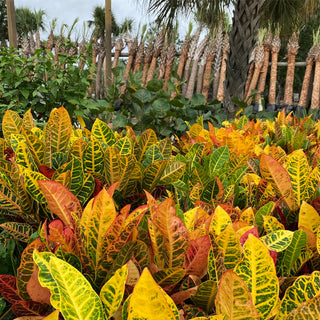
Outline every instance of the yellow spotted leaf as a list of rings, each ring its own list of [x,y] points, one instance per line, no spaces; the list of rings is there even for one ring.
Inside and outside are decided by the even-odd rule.
[[[298,226],[299,228],[303,227],[308,229],[316,233],[320,224],[320,217],[318,213],[311,205],[304,201],[303,202],[300,208],[299,215]]]
[[[219,206],[216,208],[211,221],[209,231],[213,233],[217,236],[230,224],[232,224],[232,222],[230,217],[228,214],[222,207]]]

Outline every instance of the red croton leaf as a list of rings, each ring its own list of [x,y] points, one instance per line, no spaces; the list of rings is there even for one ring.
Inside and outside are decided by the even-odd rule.
[[[16,302],[21,300],[21,299],[18,294],[16,284],[16,277],[15,277],[11,275],[0,275],[0,293],[3,298],[7,301],[12,304]]]
[[[249,235],[250,234],[254,235],[257,238],[259,238],[258,228],[256,225],[255,227],[251,229],[244,233],[240,239],[240,242],[242,246],[243,246],[247,239],[248,239]]]
[[[53,175],[55,172],[55,170],[45,165],[40,165],[38,169],[39,169],[39,172],[43,174],[43,175],[49,179],[51,179]]]
[[[45,316],[49,311],[49,305],[31,301],[24,301],[20,300],[12,305],[11,308],[16,317],[29,316]]]
[[[201,237],[194,240],[190,240],[190,245],[188,250],[186,253],[185,265],[186,273],[192,275],[199,276],[197,277],[202,277],[204,273],[205,273],[207,269],[208,259],[208,255],[211,245],[211,243],[209,235],[205,235]]]

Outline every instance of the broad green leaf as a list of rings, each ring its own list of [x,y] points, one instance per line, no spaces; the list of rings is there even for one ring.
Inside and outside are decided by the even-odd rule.
[[[156,272],[153,275],[154,280],[162,287],[164,287],[178,284],[184,277],[186,275],[186,271],[182,268],[167,268],[169,269],[164,269]]]
[[[50,252],[38,252],[38,250],[34,250],[33,253],[33,259],[38,267],[39,268],[38,279],[41,285],[49,289],[51,294],[50,298],[50,302],[52,306],[56,309],[60,309],[60,303],[61,299],[60,297],[59,288],[53,277],[51,273],[50,266],[49,264],[50,258],[54,256],[55,255]]]
[[[76,320],[91,320],[103,320],[104,317],[102,304],[98,296],[91,286],[87,279],[76,269],[64,261],[53,256],[49,259],[49,270],[59,290],[60,298],[60,310],[65,319]]]
[[[80,138],[73,142],[69,150],[69,157],[72,156],[76,157],[77,159],[82,160],[84,152],[86,148],[88,143],[82,138]]]
[[[210,157],[209,166],[209,173],[211,177],[214,177],[216,175],[217,171],[223,168],[230,158],[230,154],[229,151],[228,146],[223,146],[218,149],[213,151]]]
[[[262,215],[264,223],[263,226],[266,232],[266,233],[270,233],[279,230],[284,230],[285,228],[281,222],[279,222],[277,218],[272,216],[268,216]]]
[[[217,243],[219,247],[223,252],[224,256],[224,263],[226,268],[229,269],[233,269],[236,265],[241,259],[241,245],[239,240],[231,224],[229,224],[216,238]]]
[[[295,230],[294,233],[293,238],[290,245],[289,245],[284,254],[282,262],[283,275],[285,275],[290,276],[292,271],[291,270],[293,267],[295,262],[298,258],[300,254],[302,249],[306,246],[307,242],[307,235],[305,231],[301,230]]]
[[[7,222],[0,224],[1,229],[2,228],[15,239],[27,243],[30,239],[30,237],[33,233],[34,232],[32,228],[29,224],[25,223],[13,222]]]
[[[114,144],[116,141],[114,134],[112,130],[107,124],[100,120],[97,117],[92,127],[91,132],[94,137],[101,142],[104,147],[110,146]]]
[[[32,155],[32,156],[38,167],[43,164],[44,164],[44,145],[42,141],[40,140],[36,134],[29,130],[22,128],[22,131],[26,141],[29,149]]]
[[[229,270],[223,274],[219,284],[218,290],[215,301],[216,308],[216,312],[224,315],[226,320],[239,320],[260,319],[257,311],[253,303],[252,297],[250,292],[246,284],[243,279],[231,270]]]
[[[2,121],[2,129],[3,135],[7,143],[10,145],[11,138],[11,134],[20,134],[21,132],[22,125],[23,121],[20,117],[18,113],[12,110],[7,110],[4,115]]]
[[[121,180],[122,175],[120,159],[120,155],[118,149],[114,147],[110,147],[106,149],[104,156],[104,166],[105,176],[107,181],[109,185],[111,185]]]
[[[121,191],[127,188],[128,184],[129,184],[130,180],[135,178],[135,172],[134,172],[136,161],[135,157],[131,154],[125,156],[121,156],[120,160],[121,180],[120,185],[119,183],[118,189]]]
[[[165,169],[165,170],[161,178],[161,182],[165,184],[171,184],[177,181],[182,177],[184,173],[186,168],[186,164],[182,162],[175,161],[173,162],[169,162],[169,163]]]
[[[194,168],[191,175],[191,181],[192,185],[198,184],[199,182],[204,189],[208,184],[210,180],[208,173],[202,165],[195,163],[194,166]],[[213,186],[210,187],[213,189],[215,189],[211,187]],[[212,192],[213,191],[209,192],[212,193]],[[214,183],[214,180],[213,181]],[[210,199],[211,201],[211,198]]]
[[[93,192],[95,187],[95,183],[94,179],[92,175],[88,173],[84,173],[83,183],[80,190],[79,191],[76,196],[81,204],[81,206],[84,206]]]
[[[228,225],[232,224],[232,222],[230,217],[228,214],[222,207],[218,206],[215,210],[214,214],[213,214],[209,229],[210,232],[214,233],[215,236],[219,236],[222,231],[225,230]]]
[[[258,210],[255,215],[255,222],[258,227],[258,229],[259,235],[263,228],[264,220],[263,221],[264,216],[270,216],[275,207],[275,203],[272,201],[270,201]]]
[[[108,280],[102,288],[100,292],[100,296],[105,312],[107,319],[109,319],[116,312],[122,301],[125,289],[125,287],[128,271],[126,264],[120,269],[118,269],[114,275]]]
[[[243,247],[244,257],[242,261],[236,266],[234,271],[245,281],[252,295],[253,303],[262,319],[267,319],[269,315],[270,315],[278,300],[279,284],[273,260],[269,254],[267,247],[258,239],[250,233],[249,236]]]
[[[319,296],[320,292],[320,271],[314,271],[311,275],[307,276],[301,276],[295,281],[293,285],[288,288],[282,300],[280,305],[280,309],[278,315],[276,318],[276,320],[288,319],[285,317],[305,302],[317,296]]]
[[[28,169],[24,169],[23,168],[22,173],[24,177],[25,185],[26,189],[30,195],[33,199],[40,203],[46,203],[46,199],[43,193],[40,188],[38,181],[46,181],[49,179],[40,173],[32,171]]]
[[[211,313],[215,305],[215,300],[218,288],[217,286],[217,282],[211,280],[207,280],[199,285],[195,294],[190,296],[194,304],[208,313]]]
[[[117,141],[113,146],[119,150],[119,154],[122,156],[131,154],[132,150],[132,147],[130,139],[127,137],[125,137]]]
[[[319,295],[315,297],[305,302],[304,302],[300,305],[294,310],[286,317],[286,320],[295,320],[306,319],[315,320],[319,319],[320,311],[320,295]]]
[[[159,149],[163,156],[163,159],[166,160],[170,160],[170,159],[172,152],[172,145],[170,140],[167,136],[167,138],[161,140],[158,144]]]
[[[117,214],[114,202],[107,190],[104,187],[95,198],[89,201],[82,214],[80,221],[80,227],[82,231],[82,235],[87,253],[90,257],[96,266],[98,262],[101,258],[104,253],[103,247],[104,245],[104,238],[107,231],[115,219]]]
[[[70,140],[72,132],[72,126],[69,114],[67,110],[63,107],[57,109],[56,108],[52,110],[48,121],[44,129],[44,140],[46,145],[46,149],[51,149],[51,153],[61,152],[65,152],[67,150]]]
[[[84,152],[83,157],[83,167],[85,172],[92,173],[98,173],[102,175],[104,174],[104,152],[102,147],[99,141],[95,139],[92,139],[88,144]]]
[[[144,131],[139,138],[138,142],[138,146],[139,148],[135,150],[135,154],[138,161],[141,162],[148,148],[152,145],[157,143],[157,137],[155,132],[151,129],[148,129]]]
[[[156,144],[153,144],[146,150],[142,163],[144,167],[146,167],[154,162],[164,160],[163,156],[159,148]]]
[[[270,233],[265,236],[261,237],[260,240],[266,245],[268,249],[272,251],[281,252],[285,250],[290,244],[293,238],[293,232],[288,230],[277,230],[275,231]]]
[[[302,249],[298,258],[291,269],[291,274],[296,275],[299,273],[303,265],[312,258],[313,258],[314,254],[312,250],[311,249],[307,249],[303,248]]]
[[[4,215],[23,216],[25,216],[24,215],[23,211],[19,202],[19,200],[15,193],[11,191],[8,187],[7,188],[1,179],[0,188],[0,213]]]
[[[168,164],[168,160],[161,160],[163,161],[158,161],[154,162],[147,166],[143,173],[143,177],[142,184],[143,189],[150,192],[158,185],[163,174]]]
[[[301,206],[300,208],[299,215],[298,228],[303,227],[310,230],[314,233],[316,234],[317,231],[320,224],[320,218],[319,214],[311,205],[304,201],[303,201]]]
[[[25,141],[20,141],[17,146],[15,152],[16,159],[16,163],[33,171],[37,170],[37,166],[27,145]]]
[[[288,171],[276,160],[270,156],[262,153],[260,160],[260,169],[262,177],[267,181],[270,182],[278,194],[278,196],[283,197],[284,201],[290,210],[295,211],[297,208],[295,200],[295,196],[290,177]]]
[[[74,226],[74,221],[71,212],[73,212],[80,217],[82,210],[81,206],[79,201],[75,195],[71,193],[68,189],[59,183],[55,181],[38,181],[41,190],[45,197],[48,203],[49,209],[62,220],[65,226]]]
[[[302,201],[306,201],[310,198],[309,194],[315,191],[311,192],[308,188],[307,183],[310,170],[307,158],[305,154],[302,149],[294,151],[285,158],[285,162],[284,167],[288,172],[291,179],[292,185],[297,206],[299,207],[301,205]]]
[[[130,320],[140,319],[151,320],[178,320],[180,319],[178,310],[171,298],[158,286],[152,277],[148,269],[145,268],[140,278],[135,286],[132,294],[128,303],[129,304],[124,304],[128,315],[127,319]]]

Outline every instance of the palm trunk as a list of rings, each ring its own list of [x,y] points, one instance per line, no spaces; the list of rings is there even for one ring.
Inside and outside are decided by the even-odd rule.
[[[188,57],[185,66],[183,75],[183,79],[184,83],[182,87],[182,93],[185,97],[187,92],[188,87],[188,83],[190,74],[190,70],[193,57],[197,48],[197,44],[200,36],[201,30],[201,28],[199,27],[196,32],[192,39],[190,46],[189,52],[188,53]]]
[[[171,75],[172,68],[176,54],[175,44],[173,43],[172,43],[169,48],[167,54],[167,62],[166,66],[165,75],[164,77],[165,81],[163,85],[163,89],[166,90],[168,90],[167,84],[170,79]]]
[[[220,23],[217,31],[216,42],[216,51],[213,69],[213,99],[216,99],[219,85],[219,81],[221,68],[223,52],[223,40],[224,38],[223,33],[223,29],[221,23]]]
[[[313,85],[311,103],[311,108],[314,109],[319,109],[320,107],[320,63],[320,54],[317,54],[315,57],[315,68]],[[320,53],[320,46],[318,49]]]
[[[298,106],[306,108],[304,107],[306,107],[309,90],[313,66],[314,61],[314,57],[312,53],[313,47],[312,47],[309,52],[308,56],[306,60],[306,68],[303,82]]]
[[[166,42],[163,47],[160,55],[159,65],[158,80],[163,79],[164,79],[166,67],[167,56],[167,52],[168,48]]]
[[[223,103],[224,101],[224,84],[226,76],[226,62],[230,48],[229,43],[229,38],[227,34],[226,34],[224,39],[223,54],[222,60],[221,71],[219,81],[219,83],[217,95],[217,99]]]
[[[140,41],[142,42],[140,43],[137,51],[135,63],[134,64],[133,73],[135,73],[140,70],[142,62],[144,58],[144,45],[145,45],[144,41]]]
[[[272,34],[269,30],[264,40],[264,63],[261,72],[259,80],[259,82],[257,90],[258,92],[256,96],[256,103],[260,103],[259,102],[261,98],[261,95],[264,95],[267,73],[268,73],[270,54],[272,42]]]
[[[298,42],[298,38],[296,33],[293,33],[288,43],[288,62],[286,80],[284,97],[284,101],[283,102],[284,106],[291,106],[293,102],[293,96],[292,98],[293,92],[294,77],[295,67],[295,59],[298,52],[299,45]]]
[[[163,30],[161,30],[155,41],[154,50],[150,66],[148,73],[146,82],[148,82],[153,79],[153,78],[157,63],[157,60],[161,52],[161,50],[163,46],[165,38],[165,31]]]
[[[192,99],[192,95],[193,96],[196,79],[198,66],[200,58],[206,46],[208,41],[208,37],[206,37],[206,38],[202,40],[195,52],[194,57],[194,59],[191,74],[189,79],[188,84],[187,90],[185,95],[187,99]]]
[[[102,44],[102,47],[99,54],[97,65],[96,75],[95,88],[95,99],[100,99],[101,85],[101,84],[103,80],[102,75],[102,71],[103,63],[106,53],[105,48]]]
[[[252,79],[254,71],[254,63],[253,61],[250,65],[250,67],[247,80],[246,82],[245,89],[244,97],[246,97],[248,95],[249,89]]]
[[[201,94],[202,90],[203,82],[204,73],[206,64],[207,56],[207,52],[205,52],[202,57],[200,63],[200,65],[198,71],[197,81],[196,92],[197,94]]]
[[[146,49],[146,51],[144,59],[144,63],[143,67],[142,78],[143,86],[147,85],[146,84],[147,76],[150,62],[151,62],[153,54],[153,43],[152,45],[151,41]]]
[[[275,36],[272,43],[272,53],[270,77],[269,93],[269,97],[268,104],[272,106],[275,106],[276,102],[276,97],[277,77],[277,71],[278,57],[281,45],[280,39],[278,35],[275,35]]]
[[[246,80],[248,75],[249,67],[249,56],[259,29],[259,22],[261,15],[261,6],[264,4],[265,0],[237,0],[234,5],[233,26],[230,36],[230,53],[227,62],[226,90],[225,93],[224,106],[228,117],[234,117],[237,108],[235,104],[232,100],[233,97],[238,97],[239,99],[243,99]],[[242,31],[246,29],[246,33]]]
[[[98,46],[96,40],[93,40],[92,45],[92,66],[94,67],[96,66],[98,51]],[[89,88],[90,97],[91,96],[92,96],[94,84],[93,77],[94,72],[94,68],[91,67],[90,70],[90,79],[92,79],[92,82]]]

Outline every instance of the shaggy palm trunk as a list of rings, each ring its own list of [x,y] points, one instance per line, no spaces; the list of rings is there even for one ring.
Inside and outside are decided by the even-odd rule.
[[[86,42],[85,38],[82,38],[84,39],[80,42],[78,50],[79,54],[79,67],[80,71],[83,70],[84,66],[86,62],[88,52],[87,51],[85,46]]]
[[[263,45],[264,45],[264,63],[261,72],[260,76],[257,90],[258,92],[256,96],[256,103],[259,103],[262,95],[264,95],[265,86],[266,82],[266,79],[268,71],[270,54],[272,42],[272,34],[270,30],[269,30],[265,37]]]
[[[221,71],[219,81],[219,83],[217,95],[217,99],[222,103],[224,102],[224,83],[226,75],[226,62],[230,48],[229,41],[229,36],[226,34],[225,34],[223,46],[223,54],[221,67]]]
[[[161,30],[157,37],[154,45],[154,49],[152,58],[146,81],[147,82],[148,82],[153,79],[153,78],[157,63],[157,60],[160,54],[164,43],[165,37],[165,31],[163,30]]]
[[[54,63],[58,63],[59,59],[59,53],[61,48],[62,42],[62,38],[63,37],[59,36],[55,44],[54,51],[55,51],[54,62]]]
[[[40,33],[39,28],[36,32],[36,36],[35,47],[36,50],[40,48],[41,46]]]
[[[47,50],[52,51],[52,50],[54,46],[54,34],[52,28],[48,37],[47,44],[46,43],[47,47]]]
[[[35,53],[36,48],[35,47],[35,42],[33,32],[30,32],[30,53],[32,57]]]
[[[221,24],[219,24],[216,37],[216,49],[217,47],[213,68],[213,99],[216,99],[219,85],[220,72],[221,68],[223,51],[223,42],[224,38],[223,33],[223,29]]]
[[[129,55],[125,71],[122,81],[126,82],[127,81],[129,77],[129,73],[132,67],[135,56],[137,51],[138,45],[138,38],[136,37],[132,43],[129,48]],[[121,92],[124,93],[126,89],[126,84],[124,84],[121,88]]]
[[[300,107],[306,107],[309,90],[310,83],[311,79],[312,72],[314,61],[314,54],[315,46],[313,46],[309,51],[306,61],[306,68],[304,77],[298,105]]]
[[[279,35],[275,35],[272,42],[271,50],[272,58],[271,65],[270,78],[269,93],[269,97],[268,104],[274,108],[275,108],[276,98],[276,93],[277,75],[277,71],[278,57],[281,46],[281,43]]]
[[[23,55],[24,58],[28,58],[29,57],[30,47],[29,38],[28,40],[27,36],[24,36],[22,40],[22,46],[21,44]]]
[[[315,68],[313,85],[311,103],[311,108],[314,109],[319,109],[320,105],[320,100],[319,102],[320,96],[320,47],[318,44],[315,48],[315,53],[314,57],[315,61]]]
[[[184,83],[182,87],[182,93],[185,97],[187,91],[188,85],[188,79],[189,81],[191,63],[193,59],[193,55],[194,55],[197,48],[197,46],[199,39],[201,31],[201,28],[199,27],[196,32],[192,39],[188,53],[188,57],[186,62],[183,75],[183,79]]]
[[[250,65],[248,76],[245,87],[245,91],[244,96],[246,97],[248,94],[249,89],[252,79],[254,71],[254,62],[251,62]]]
[[[112,66],[112,68],[115,68],[117,66],[119,59],[121,53],[124,47],[123,39],[121,38],[117,39],[117,40],[115,44],[115,52],[113,61]]]
[[[181,49],[180,57],[178,66],[177,70],[177,74],[180,79],[182,79],[182,77],[186,61],[187,61],[189,48],[190,48],[191,39],[189,34],[187,34],[187,35]],[[173,98],[176,96],[177,92],[172,92],[171,94],[171,98]],[[179,83],[179,81],[177,78],[175,81],[175,82],[176,87]]]
[[[188,83],[186,94],[185,93],[186,98],[191,99],[192,99],[193,94],[195,85],[197,72],[199,61],[203,52],[204,51],[208,41],[209,37],[207,36],[201,41],[198,47],[195,52],[194,57],[192,68],[192,69]]]
[[[159,64],[158,80],[163,79],[164,79],[166,66],[167,58],[167,49],[168,51],[167,43],[165,43],[163,47],[160,55]]]
[[[145,86],[147,81],[147,76],[150,63],[152,59],[153,53],[153,44],[150,42],[146,49],[144,60],[143,70],[142,74],[142,78],[143,86]]]
[[[247,96],[245,97],[246,99],[251,95],[252,91],[252,90],[256,89],[256,88],[260,73],[264,63],[264,49],[263,44],[261,44],[256,48],[255,57],[255,63],[254,61],[255,66],[253,75],[249,88]],[[248,100],[248,105],[250,105],[252,100],[252,98],[251,96]]]
[[[143,41],[141,41],[138,48],[134,65],[133,73],[135,73],[140,70],[142,62],[143,62],[144,56],[144,50],[145,42]]]
[[[215,39],[212,39],[209,44],[208,48],[207,55],[206,63],[204,72],[203,81],[202,93],[205,97],[207,102],[208,98],[210,85],[211,72],[212,68],[212,64],[216,51],[216,43]]]
[[[102,40],[101,45],[101,46],[98,58],[96,74],[95,89],[95,99],[100,99],[101,86],[102,80],[103,82],[102,73],[103,67],[103,63],[106,53],[104,42]]]
[[[233,97],[238,97],[239,99],[243,99],[246,80],[248,75],[249,67],[249,56],[259,29],[259,22],[261,15],[261,6],[264,4],[265,0],[239,0],[235,2],[232,28],[230,36],[230,53],[227,62],[227,74],[225,84],[225,93],[224,106],[228,117],[234,117],[237,109],[235,104],[232,100]]]
[[[299,47],[298,38],[297,34],[294,32],[289,40],[287,47],[288,55],[288,62],[286,80],[284,98],[283,102],[284,106],[292,106],[293,100],[293,87],[294,81],[295,63],[295,59],[298,52]]]
[[[163,89],[166,90],[168,90],[167,84],[170,79],[171,75],[172,68],[176,54],[176,50],[174,42],[170,45],[170,46],[167,52],[167,60],[165,72],[165,76],[164,77],[165,81],[163,85]]]
[[[206,64],[208,47],[207,47],[200,61],[199,69],[198,70],[197,81],[196,92],[197,94],[201,94],[202,90],[203,82],[204,73]]]

